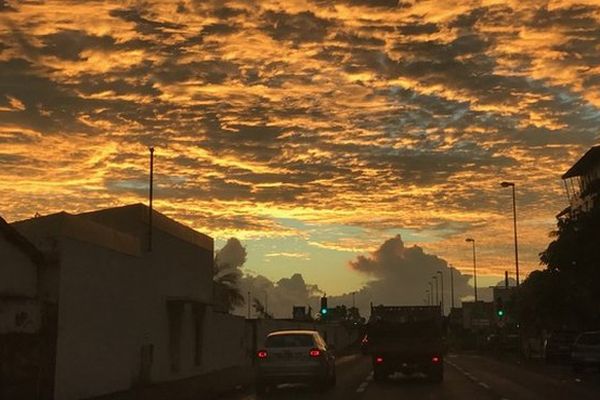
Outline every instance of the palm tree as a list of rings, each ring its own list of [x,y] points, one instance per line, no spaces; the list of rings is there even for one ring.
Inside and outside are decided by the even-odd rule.
[[[215,285],[216,296],[229,312],[233,311],[237,307],[245,305],[245,299],[241,292],[239,285],[239,281],[241,276],[240,272],[234,269],[228,268],[220,268],[215,274],[213,280]]]

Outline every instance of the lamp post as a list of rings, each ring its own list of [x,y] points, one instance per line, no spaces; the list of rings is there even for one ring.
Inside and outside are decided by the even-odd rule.
[[[516,193],[515,184],[512,182],[508,182],[504,181],[506,182],[501,182],[501,186],[505,188],[510,187],[512,188],[513,210],[513,216],[514,238],[515,264],[516,270],[516,287],[518,288],[520,283],[519,270],[518,246],[517,227],[516,199]]]
[[[436,272],[440,275],[441,289],[441,293],[440,291],[441,297],[441,306],[442,316],[444,316],[445,315],[444,310],[445,312],[444,305],[444,283],[443,274],[441,270],[440,270]]]
[[[438,306],[439,306],[439,297],[438,290],[439,292],[438,280],[436,275],[435,274],[432,278],[435,282],[435,305]]]
[[[427,300],[427,304],[430,305],[431,305],[431,295],[429,289],[426,290]]]
[[[474,292],[475,302],[479,301],[478,300],[477,289],[477,283],[476,262],[476,256],[475,243],[475,239],[471,238],[467,238],[465,242],[471,242],[472,244],[473,260],[474,280]]]
[[[430,305],[434,304],[433,303],[433,285],[431,281],[429,282],[428,282],[430,289],[429,288],[430,298]]]

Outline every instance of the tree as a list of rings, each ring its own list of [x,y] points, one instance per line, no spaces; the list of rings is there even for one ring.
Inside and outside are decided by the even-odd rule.
[[[272,314],[268,313],[266,310],[266,308],[259,299],[255,298],[253,298],[253,307],[259,319],[260,318],[267,319],[271,319],[273,318]]]
[[[542,329],[558,329],[564,327],[579,329],[600,329],[600,205],[590,211],[580,214],[575,218],[559,219],[556,231],[552,233],[554,239],[540,255],[541,264],[547,267],[542,271],[535,271],[524,281],[520,291],[520,319],[531,328]]]
[[[222,249],[216,253],[214,264],[214,272],[213,279],[215,286],[215,296],[220,303],[230,312],[236,308],[245,304],[245,299],[239,286],[240,279],[242,275],[240,269],[246,261],[247,253],[245,247],[241,245],[240,241],[235,238],[230,238]]]

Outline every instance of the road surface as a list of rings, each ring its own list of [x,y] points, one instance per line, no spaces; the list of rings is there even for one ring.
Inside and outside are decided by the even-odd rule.
[[[287,399],[386,400],[408,399],[413,400],[461,399],[470,400],[562,400],[567,399],[596,400],[600,399],[600,372],[590,371],[576,376],[564,367],[549,367],[531,368],[475,355],[448,355],[445,361],[445,378],[443,383],[436,384],[417,379],[394,379],[381,383],[373,382],[370,360],[367,356],[353,355],[340,358],[337,363],[337,384],[335,388],[326,392],[321,392],[316,389],[299,385],[283,385],[263,396],[259,396],[250,391],[229,396],[226,400]]]

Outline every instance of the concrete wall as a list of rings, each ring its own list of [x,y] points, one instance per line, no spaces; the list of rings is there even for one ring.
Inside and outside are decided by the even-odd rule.
[[[217,312],[209,312],[206,319],[210,322],[206,325],[204,340],[204,348],[202,360],[202,373],[223,369],[231,367],[249,365],[251,361],[249,350],[251,338],[246,335],[246,328],[245,318]]]
[[[206,271],[212,271],[212,253],[157,229],[154,233],[154,245],[151,253],[143,252],[136,256],[69,237],[61,237],[58,243],[60,257],[60,293],[55,390],[56,400],[79,399],[128,390],[139,384],[176,380],[198,375],[204,369],[195,361],[197,328],[193,306],[209,302],[212,298],[212,281]],[[173,304],[180,308],[176,320],[172,317]],[[177,368],[173,368],[173,356],[177,353]],[[178,348],[173,351],[173,335]]]
[[[13,295],[31,297],[36,295],[37,274],[35,265],[24,252],[8,241],[0,234],[0,295]]]

